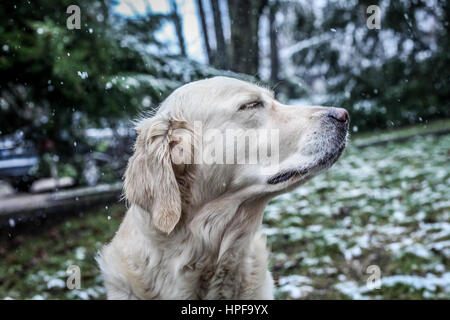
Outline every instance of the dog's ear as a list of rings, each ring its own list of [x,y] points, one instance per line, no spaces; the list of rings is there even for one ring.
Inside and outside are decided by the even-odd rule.
[[[180,218],[181,214],[181,199],[180,190],[177,181],[172,160],[171,149],[175,144],[172,140],[173,126],[182,126],[177,122],[173,122],[169,120],[158,118],[153,118],[142,121],[136,128],[137,135],[134,154],[130,159],[125,173],[124,190],[126,199],[131,203],[137,204],[143,209],[152,214],[152,219],[153,223],[157,229],[168,234],[174,229]]]

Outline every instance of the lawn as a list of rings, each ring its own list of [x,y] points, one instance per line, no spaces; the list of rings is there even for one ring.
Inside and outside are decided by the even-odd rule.
[[[276,297],[280,299],[423,299],[450,298],[450,134],[439,136],[417,137],[406,141],[359,148],[351,143],[343,156],[333,168],[293,192],[274,199],[266,209],[263,230],[267,234],[271,255],[270,267],[276,280]],[[94,257],[101,245],[112,238],[124,213],[123,205],[113,205],[55,221],[47,221],[26,230],[0,230],[3,234],[0,241],[0,298],[23,299],[103,299],[105,295]],[[82,271],[81,289],[68,290],[66,286],[67,268],[71,265],[78,265]],[[378,273],[381,277],[379,282],[373,280]],[[366,135],[365,139],[374,139]]]

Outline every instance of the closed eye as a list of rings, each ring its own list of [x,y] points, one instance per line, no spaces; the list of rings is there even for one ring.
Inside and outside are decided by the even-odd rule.
[[[253,101],[242,105],[239,107],[239,111],[244,110],[259,108],[264,108],[264,105],[262,101],[258,100],[257,101]]]

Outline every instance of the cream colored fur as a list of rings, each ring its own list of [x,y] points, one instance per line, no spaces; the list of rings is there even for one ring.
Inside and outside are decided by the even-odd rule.
[[[130,159],[125,175],[124,192],[130,208],[112,242],[105,246],[98,257],[109,299],[273,299],[273,280],[267,267],[268,261],[265,238],[259,233],[264,209],[270,198],[293,189],[334,163],[344,148],[347,128],[342,128],[329,121],[327,114],[331,108],[319,107],[298,107],[286,106],[275,100],[271,92],[256,85],[230,78],[218,77],[190,83],[176,90],[165,100],[154,117],[142,120],[136,128],[138,134],[134,154]],[[227,129],[279,129],[279,173],[296,170],[296,174],[284,181],[277,178],[277,171],[271,178],[260,169],[271,167],[270,163],[246,164],[193,164],[179,159],[192,159],[199,144],[206,153],[214,146],[211,140],[203,140],[194,129],[194,121],[200,122],[205,129],[215,129],[222,133]],[[242,109],[241,106],[253,101],[262,101],[263,107]],[[236,150],[242,154],[246,150]]]

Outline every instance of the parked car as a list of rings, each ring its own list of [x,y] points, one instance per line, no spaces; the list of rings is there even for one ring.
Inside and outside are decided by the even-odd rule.
[[[16,134],[0,137],[0,180],[4,180],[10,183],[17,189],[21,191],[27,191],[36,178],[32,174],[33,167],[38,164],[39,160],[36,148],[30,141],[25,141],[20,133],[16,133]]]

